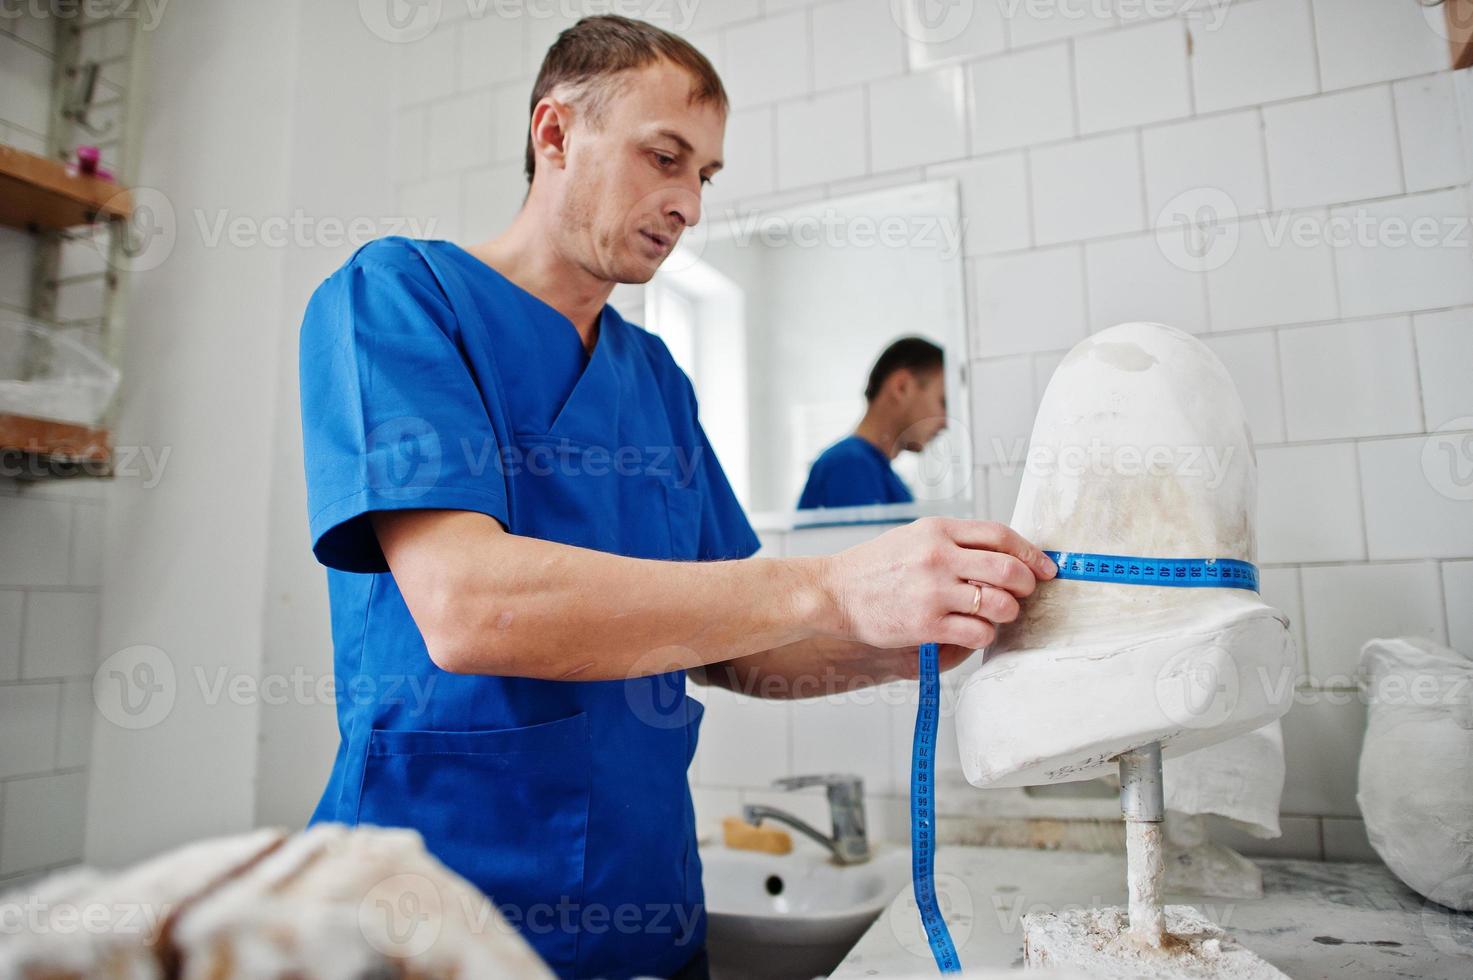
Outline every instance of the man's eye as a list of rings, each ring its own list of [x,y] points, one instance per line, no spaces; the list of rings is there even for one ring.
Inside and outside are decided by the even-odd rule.
[[[655,158],[659,166],[663,168],[667,168],[674,165],[675,158],[666,154],[655,153]]]

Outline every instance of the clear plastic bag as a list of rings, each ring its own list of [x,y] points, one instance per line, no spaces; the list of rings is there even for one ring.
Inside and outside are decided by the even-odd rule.
[[[88,345],[63,330],[20,317],[8,316],[0,320],[0,414],[12,414],[90,426],[101,421],[116,391],[120,378],[119,371]]]

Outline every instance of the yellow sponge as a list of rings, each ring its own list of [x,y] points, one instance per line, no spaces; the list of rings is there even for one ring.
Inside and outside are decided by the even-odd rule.
[[[788,854],[792,849],[792,837],[786,832],[778,828],[756,826],[736,817],[723,818],[723,832],[725,846],[730,849],[748,850],[776,854]]]

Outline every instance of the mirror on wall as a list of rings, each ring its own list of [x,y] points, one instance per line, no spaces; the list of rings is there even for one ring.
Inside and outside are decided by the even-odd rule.
[[[760,527],[898,519],[925,513],[971,514],[971,461],[966,384],[966,320],[961,216],[956,181],[940,180],[811,203],[779,211],[716,211],[690,231],[645,292],[645,325],[663,338],[696,387],[703,425],[741,503]]]

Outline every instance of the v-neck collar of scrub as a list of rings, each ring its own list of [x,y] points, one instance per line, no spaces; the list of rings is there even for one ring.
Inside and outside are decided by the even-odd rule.
[[[584,356],[586,369],[607,345],[606,340],[610,323],[614,319],[610,315],[612,308],[607,302],[600,309],[598,319],[598,334],[591,352],[584,344],[582,336],[570,318],[549,303],[515,282],[500,271],[462,246],[449,240],[445,241],[463,257],[489,272],[503,286],[515,292],[564,324],[572,334]]]
[[[600,309],[598,335],[591,353],[583,345],[581,336],[570,319],[552,306],[509,279],[501,272],[454,243],[448,243],[468,261],[489,272],[489,281],[522,299],[539,312],[557,320],[568,331],[558,343],[572,342],[582,360],[582,368],[563,402],[552,411],[552,420],[544,435],[567,438],[584,444],[602,444],[608,441],[620,415],[620,377],[622,372],[616,365],[626,341],[621,331],[622,319],[608,302]]]

